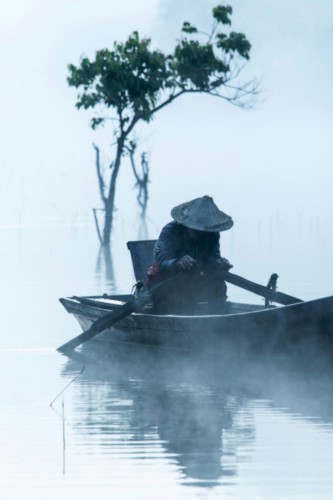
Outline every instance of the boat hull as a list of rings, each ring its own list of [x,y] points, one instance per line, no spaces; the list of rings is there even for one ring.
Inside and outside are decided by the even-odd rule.
[[[333,296],[281,307],[266,309],[260,306],[231,304],[229,313],[222,315],[201,315],[191,316],[169,315],[158,315],[147,313],[133,313],[120,321],[113,327],[96,336],[96,340],[105,342],[110,344],[116,342],[146,345],[185,350],[202,349],[218,350],[235,349],[240,352],[268,353],[272,352],[295,353],[307,356],[316,350],[332,353],[333,349]],[[107,299],[105,297],[85,298],[76,297],[59,299],[67,311],[75,316],[84,331],[88,329],[94,321],[123,303],[118,295],[117,300]],[[124,297],[125,302],[129,297]]]

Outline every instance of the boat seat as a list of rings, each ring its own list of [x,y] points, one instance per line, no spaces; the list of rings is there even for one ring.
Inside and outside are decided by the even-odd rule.
[[[155,245],[157,240],[142,240],[140,241],[131,241],[127,242],[127,246],[130,251],[132,262],[135,278],[138,281],[142,281],[145,287],[146,277],[147,271],[153,261],[153,254]]]

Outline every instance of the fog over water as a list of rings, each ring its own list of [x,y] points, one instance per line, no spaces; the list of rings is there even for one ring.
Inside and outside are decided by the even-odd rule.
[[[333,490],[331,468],[333,419],[330,370],[298,369],[281,359],[239,365],[174,359],[143,352],[116,353],[106,364],[85,359],[70,361],[53,350],[80,332],[80,328],[58,303],[59,296],[131,291],[134,280],[126,242],[146,235],[154,239],[170,217],[170,208],[179,203],[208,193],[236,221],[233,229],[222,234],[222,253],[232,261],[235,273],[264,285],[273,271],[279,273],[279,290],[307,300],[332,294],[332,136],[333,124],[332,87],[333,3],[326,0],[308,1],[238,0],[230,2],[234,9],[233,30],[244,32],[252,44],[252,55],[243,77],[261,80],[262,97],[254,110],[244,111],[209,96],[187,96],[160,112],[151,124],[140,128],[141,147],[149,152],[151,180],[146,234],[141,227],[130,166],[125,163],[119,179],[112,256],[100,252],[92,216],[92,207],[101,207],[95,173],[93,141],[101,147],[105,164],[112,159],[110,128],[95,132],[89,129],[89,113],[75,110],[75,92],[66,85],[68,63],[78,64],[81,54],[92,56],[96,50],[124,39],[135,29],[152,38],[153,46],[170,51],[185,19],[208,31],[212,8],[217,2],[200,0],[126,0],[119,2],[83,0],[14,0],[0,4],[0,50],[3,73],[0,83],[1,133],[0,237],[1,315],[0,365],[2,370],[0,430],[0,499],[89,498],[297,498],[332,498]],[[229,286],[229,299],[261,303],[261,299]],[[50,403],[87,363],[84,372],[56,400],[52,411]]]

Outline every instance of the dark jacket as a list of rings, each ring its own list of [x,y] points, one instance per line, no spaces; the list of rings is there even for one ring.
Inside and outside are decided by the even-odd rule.
[[[221,258],[220,251],[220,243],[219,245],[220,236],[219,232],[203,232],[196,241],[191,240],[186,228],[173,220],[163,228],[155,247],[154,254],[154,260],[158,267],[160,274],[166,277],[174,275],[178,272],[177,265],[177,261],[185,255],[189,255],[198,261],[199,265],[204,269],[214,268],[214,265],[217,259]]]

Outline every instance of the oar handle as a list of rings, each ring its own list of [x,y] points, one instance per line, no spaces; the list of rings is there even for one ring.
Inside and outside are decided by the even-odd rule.
[[[239,276],[228,271],[221,271],[220,275],[223,280],[229,283],[242,288],[265,298],[273,302],[279,303],[283,305],[289,305],[301,302],[303,302],[301,299],[288,295],[284,293],[275,291],[262,285],[258,284]]]

